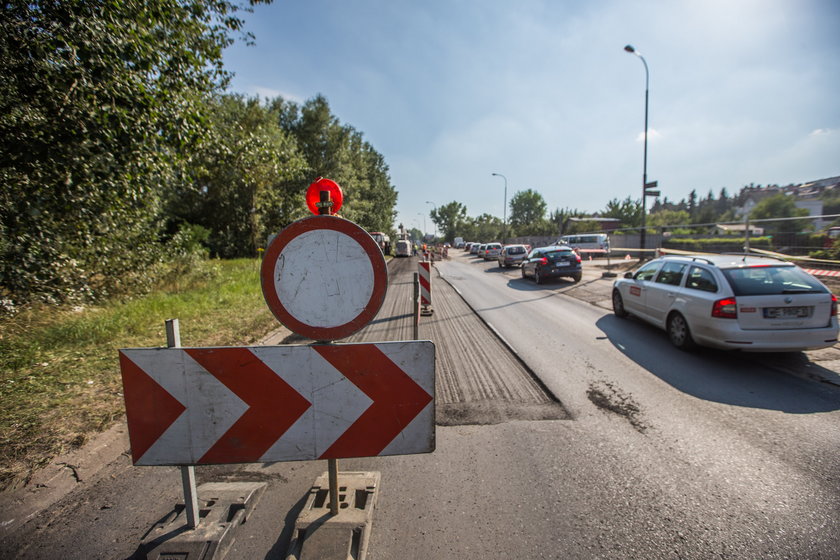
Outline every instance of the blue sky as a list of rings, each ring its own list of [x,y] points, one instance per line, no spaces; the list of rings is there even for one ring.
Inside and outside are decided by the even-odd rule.
[[[238,43],[225,52],[225,66],[235,74],[231,90],[252,96],[285,98],[300,102],[322,93],[341,122],[354,126],[385,158],[398,195],[398,220],[408,227],[433,228],[427,214],[433,206],[460,201],[471,216],[487,213],[503,217],[504,181],[493,172],[507,176],[507,201],[517,192],[531,188],[544,196],[549,209],[574,208],[595,213],[612,199],[639,198],[642,183],[645,72],[642,61],[622,48],[630,43],[645,57],[650,71],[648,180],[657,180],[662,194],[677,202],[694,189],[702,196],[725,187],[731,195],[747,184],[799,183],[840,174],[840,0],[563,1],[439,0],[276,0],[246,16],[246,27],[257,36],[255,47]]]

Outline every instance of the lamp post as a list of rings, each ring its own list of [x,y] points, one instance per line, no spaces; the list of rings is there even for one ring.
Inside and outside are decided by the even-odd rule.
[[[435,242],[437,237],[436,220],[433,220],[434,226],[434,232]],[[427,204],[432,204],[433,206],[434,211],[436,214],[436,206],[433,202],[429,201],[426,201]]]
[[[425,241],[426,229],[425,213],[419,212],[417,214],[422,216],[423,218],[423,241]]]
[[[636,55],[644,64],[646,80],[645,95],[645,119],[644,142],[643,170],[642,197],[642,227],[640,235],[640,248],[643,252],[645,248],[646,234],[646,207],[647,185],[647,175],[646,171],[647,161],[648,120],[649,79],[649,73],[648,66],[644,57],[631,45],[626,45],[623,49],[627,52]],[[642,252],[640,259],[644,256]]]
[[[498,173],[492,173],[491,176],[498,176],[503,178],[504,182],[504,194],[503,217],[503,245],[506,244],[506,199],[507,185],[507,181],[506,177],[502,174]]]

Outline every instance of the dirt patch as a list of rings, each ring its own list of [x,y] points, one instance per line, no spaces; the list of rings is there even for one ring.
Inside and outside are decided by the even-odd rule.
[[[641,409],[631,396],[624,393],[615,387],[612,383],[604,381],[600,381],[591,384],[587,392],[587,396],[591,402],[601,409],[614,413],[627,419],[630,423],[638,432],[643,433],[647,432],[648,427],[641,419]]]
[[[439,404],[436,409],[436,424],[443,426],[470,425],[489,425],[502,423],[515,420],[535,421],[552,420],[564,420],[569,419],[569,414],[560,403],[535,404],[531,403],[515,403],[499,401],[478,401],[446,404]]]

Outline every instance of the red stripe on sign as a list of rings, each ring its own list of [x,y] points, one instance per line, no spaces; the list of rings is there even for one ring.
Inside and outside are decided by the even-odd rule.
[[[379,455],[433,399],[430,395],[374,345],[357,345],[339,346],[315,345],[314,349],[335,368],[373,400],[369,408],[321,455],[320,459],[373,456]]]
[[[119,356],[124,391],[124,396],[131,446],[132,459],[135,464],[182,413],[187,408],[120,351]]]
[[[188,354],[246,403],[250,407],[207,452],[199,459],[198,464],[246,462],[256,462],[297,420],[312,405],[247,348],[209,348],[205,349],[184,349]]]

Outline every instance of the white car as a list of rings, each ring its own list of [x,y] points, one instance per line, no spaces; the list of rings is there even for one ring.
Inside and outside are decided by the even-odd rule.
[[[497,259],[502,249],[501,243],[490,243],[486,245],[483,255],[484,260],[493,260]]]
[[[650,261],[634,272],[629,272],[615,282],[612,293],[613,311],[618,318],[633,315],[665,330],[674,346],[684,350],[696,344],[723,349],[739,349],[745,351],[777,352],[798,351],[828,347],[836,344],[838,335],[837,299],[826,286],[794,264],[772,258],[747,255],[703,255],[699,256],[665,256]]]

